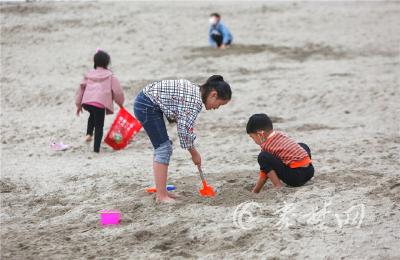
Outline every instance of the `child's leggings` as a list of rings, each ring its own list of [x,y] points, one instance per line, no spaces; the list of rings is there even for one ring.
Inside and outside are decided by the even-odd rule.
[[[100,149],[100,147],[103,135],[103,131],[105,116],[105,109],[103,108],[99,108],[91,105],[83,104],[83,108],[88,111],[90,115],[88,119],[87,130],[86,134],[92,136],[94,131],[94,152],[95,152],[99,153]]]
[[[260,169],[267,173],[274,169],[279,179],[285,183],[290,186],[297,187],[303,185],[314,176],[314,168],[311,163],[308,167],[292,168],[285,165],[282,161],[278,159],[268,152],[262,151],[258,157],[258,162],[260,166]],[[308,146],[303,143],[298,143],[302,148],[306,150],[311,160],[311,152]]]

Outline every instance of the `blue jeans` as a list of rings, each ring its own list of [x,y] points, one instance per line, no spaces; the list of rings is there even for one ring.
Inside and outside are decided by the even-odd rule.
[[[152,144],[154,148],[154,161],[165,164],[169,164],[170,158],[172,154],[172,143],[169,139],[162,111],[158,105],[153,103],[145,94],[141,91],[136,98],[134,104],[134,113],[136,117],[140,122],[148,135]]]

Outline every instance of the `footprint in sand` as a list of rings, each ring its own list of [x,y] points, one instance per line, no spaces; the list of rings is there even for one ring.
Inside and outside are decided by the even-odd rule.
[[[134,235],[137,240],[142,241],[146,241],[150,239],[152,236],[153,238],[154,233],[151,232],[147,230],[141,230],[137,231]]]
[[[10,193],[16,190],[17,186],[13,183],[12,183],[10,179],[6,178],[2,180],[0,180],[0,193]]]
[[[156,245],[151,249],[165,251],[169,250],[173,248],[173,241],[167,240],[168,241],[163,241],[163,242]]]
[[[328,125],[316,124],[302,124],[304,125],[294,128],[298,131],[309,131],[326,130],[332,130],[337,129],[336,127],[326,126]]]

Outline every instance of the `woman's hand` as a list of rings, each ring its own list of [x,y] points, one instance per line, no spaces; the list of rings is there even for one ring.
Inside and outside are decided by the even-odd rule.
[[[194,148],[190,149],[189,150],[189,151],[191,155],[193,163],[198,166],[201,166],[201,157],[198,151]]]

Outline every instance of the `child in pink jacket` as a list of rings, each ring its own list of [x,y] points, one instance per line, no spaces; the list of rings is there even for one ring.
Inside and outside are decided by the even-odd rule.
[[[94,69],[85,74],[83,79],[76,93],[77,116],[84,109],[90,113],[88,120],[86,136],[86,141],[91,142],[94,131],[94,152],[99,153],[101,142],[103,135],[103,130],[105,114],[113,114],[113,99],[122,108],[124,101],[124,95],[118,79],[114,75],[111,71],[107,68],[110,62],[110,56],[105,52],[99,49],[94,56]]]

